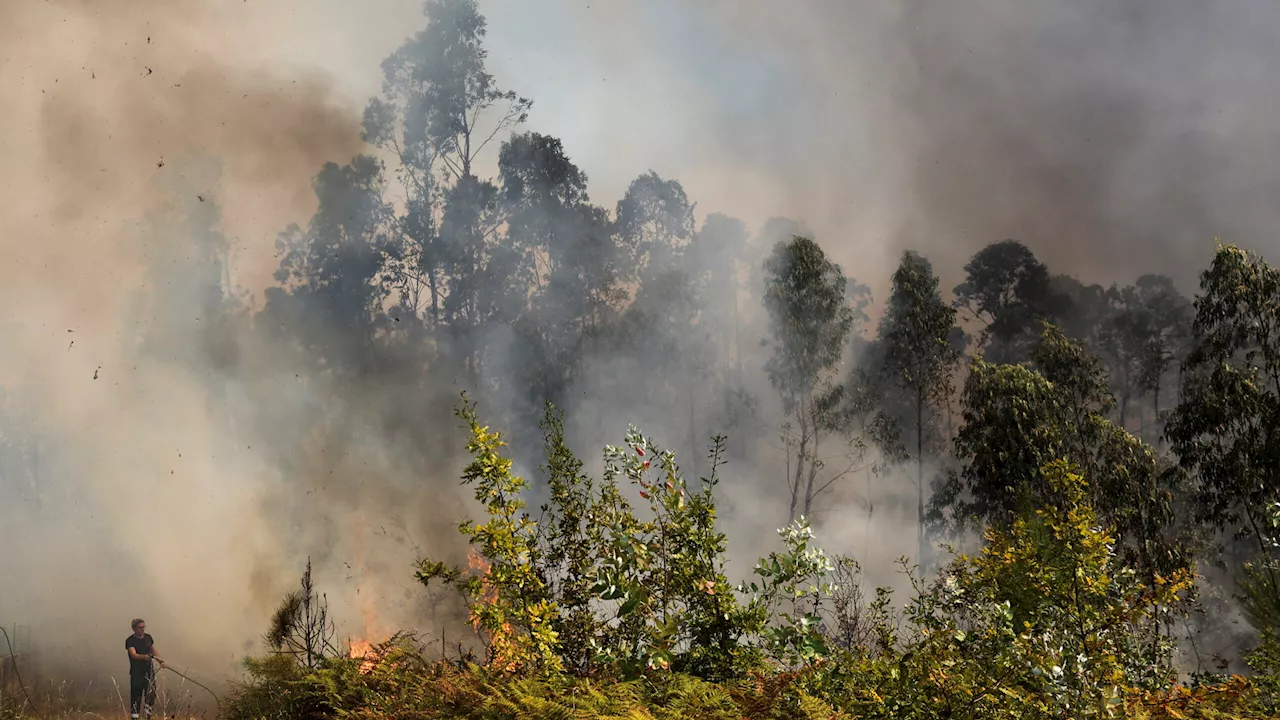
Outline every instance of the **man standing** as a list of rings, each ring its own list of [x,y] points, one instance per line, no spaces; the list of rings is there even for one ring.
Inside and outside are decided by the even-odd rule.
[[[150,717],[155,700],[154,673],[153,660],[158,660],[162,668],[167,667],[166,663],[157,656],[154,640],[146,631],[145,621],[141,618],[132,620],[131,626],[134,632],[126,640],[126,647],[130,661],[130,711],[132,720],[137,720],[144,707],[146,715]]]

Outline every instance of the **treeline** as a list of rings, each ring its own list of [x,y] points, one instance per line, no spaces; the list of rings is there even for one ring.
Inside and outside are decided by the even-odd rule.
[[[1004,528],[1056,496],[1042,469],[1063,459],[1087,478],[1090,506],[1115,534],[1118,551],[1146,582],[1206,564],[1219,566],[1229,595],[1246,564],[1272,557],[1269,507],[1280,499],[1280,449],[1272,430],[1280,412],[1280,275],[1256,257],[1225,246],[1206,269],[1194,302],[1164,276],[1142,275],[1132,285],[1104,287],[1054,273],[1018,240],[996,241],[974,254],[949,298],[924,254],[904,252],[874,327],[871,292],[829,257],[820,240],[795,221],[773,220],[752,236],[742,222],[716,213],[696,222],[693,202],[677,181],[645,172],[611,209],[591,202],[586,174],[572,163],[560,139],[521,130],[533,103],[499,84],[485,69],[485,22],[473,0],[428,0],[427,25],[384,61],[384,91],[364,112],[369,155],[322,169],[314,183],[320,207],[306,227],[289,227],[277,240],[281,263],[261,309],[249,310],[227,286],[214,217],[192,219],[186,234],[200,238],[203,317],[224,319],[204,330],[211,356],[232,376],[269,378],[298,370],[311,391],[297,404],[252,409],[268,421],[282,459],[293,462],[318,435],[355,437],[373,428],[426,467],[457,440],[429,409],[465,386],[516,439],[516,458],[535,467],[542,409],[549,402],[585,428],[619,418],[659,430],[694,478],[709,471],[704,447],[712,434],[726,435],[725,457],[752,467],[779,467],[780,521],[808,517],[858,469],[871,465],[915,496],[920,563],[930,568],[939,542],[969,529]],[[229,340],[254,336],[270,338],[270,369]],[[496,159],[496,175],[481,177],[482,167]]]
[[[260,307],[251,307],[229,283],[229,245],[218,231],[215,202],[202,202],[180,234],[199,247],[183,269],[183,313],[204,319],[186,360],[248,388],[236,421],[270,428],[271,449],[285,466],[330,462],[314,443],[355,444],[374,434],[425,478],[457,439],[438,411],[466,386],[496,425],[512,429],[514,457],[532,468],[545,451],[537,491],[554,513],[528,517],[507,456],[472,414],[472,481],[495,521],[470,533],[490,572],[471,576],[442,564],[426,564],[422,577],[460,584],[489,645],[484,665],[586,677],[640,675],[663,666],[710,683],[776,670],[759,684],[819,677],[802,695],[856,713],[894,717],[1020,716],[1065,717],[1134,702],[1174,687],[1174,630],[1197,593],[1239,594],[1257,635],[1254,668],[1274,673],[1280,617],[1280,524],[1280,272],[1237,247],[1220,246],[1192,298],[1163,276],[1143,275],[1127,286],[1104,287],[1054,273],[1021,241],[995,241],[971,257],[960,284],[947,294],[924,253],[904,252],[874,324],[868,279],[853,280],[801,223],[777,218],[753,234],[741,221],[716,213],[701,219],[678,181],[647,172],[610,208],[596,203],[560,139],[522,130],[534,103],[499,84],[485,68],[485,22],[473,0],[427,0],[427,26],[383,62],[384,90],[364,111],[366,155],[321,169],[314,182],[319,208],[305,227],[289,227],[276,239],[281,263]],[[891,623],[887,600],[843,596],[823,578],[841,567],[810,551],[807,522],[852,475],[871,467],[913,495],[919,540],[917,594]],[[737,595],[722,574],[723,539],[714,528],[718,461],[777,467],[785,550],[766,560],[758,583]],[[658,430],[681,464],[638,434],[608,452],[604,480],[587,480],[557,421],[547,427],[547,403],[586,429],[620,418]],[[986,551],[977,559],[944,558],[937,544],[973,530],[987,533]],[[637,520],[617,480],[635,481],[656,520]],[[336,666],[360,701],[371,701],[357,666]],[[175,332],[162,327],[146,346],[169,355]],[[1203,688],[1239,689],[1206,671]],[[1194,572],[1213,573],[1215,583],[1191,582]]]

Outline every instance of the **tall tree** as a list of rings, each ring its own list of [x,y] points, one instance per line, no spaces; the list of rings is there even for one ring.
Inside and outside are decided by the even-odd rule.
[[[698,408],[703,404],[709,373],[714,364],[714,340],[705,314],[704,273],[689,262],[694,230],[693,206],[679,181],[666,179],[651,171],[634,179],[616,209],[618,240],[632,256],[632,279],[638,283],[633,300],[626,312],[617,336],[632,358],[643,358],[649,386],[667,394],[672,404],[679,403],[685,410],[691,472],[697,472],[697,460],[705,443],[698,434]]]
[[[879,328],[879,337],[883,347],[883,370],[889,380],[910,394],[914,407],[915,455],[917,470],[919,551],[922,563],[927,550],[924,483],[926,412],[950,397],[952,375],[959,357],[951,342],[957,311],[942,300],[937,279],[928,260],[918,253],[906,251],[892,277],[892,287],[887,309]]]
[[[751,392],[745,377],[743,305],[744,277],[750,266],[747,254],[748,232],[743,221],[718,213],[712,213],[706,217],[685,253],[685,264],[699,279],[703,299],[701,324],[708,334],[709,382],[708,410],[711,416],[707,422],[726,434],[726,450],[738,457],[744,457],[757,429],[753,422],[756,398]]]
[[[1046,326],[1041,340],[1033,350],[1033,365],[995,365],[976,359],[964,387],[964,423],[955,440],[956,456],[964,467],[949,476],[931,501],[930,520],[950,522],[960,527],[970,522],[1004,527],[1046,502],[1059,502],[1041,471],[1047,463],[1064,458],[1088,473],[1093,504],[1116,533],[1128,557],[1150,577],[1187,566],[1190,542],[1174,511],[1183,476],[1165,467],[1151,447],[1107,419],[1115,403],[1100,363],[1054,326]]]
[[[509,280],[523,271],[514,255],[496,247],[502,217],[498,212],[496,187],[475,175],[475,158],[501,133],[526,120],[530,102],[509,90],[500,89],[485,66],[487,51],[482,47],[487,25],[474,0],[428,0],[423,7],[429,23],[383,62],[384,92],[365,109],[365,140],[392,155],[402,187],[404,209],[388,248],[388,273],[401,305],[416,312],[425,309],[432,324],[450,326],[449,339],[459,347],[472,382],[477,378],[481,351],[477,345],[479,327],[498,312],[510,289]]]
[[[295,340],[306,362],[330,374],[366,371],[373,361],[373,344],[378,328],[386,322],[383,304],[388,289],[380,282],[381,249],[385,241],[391,209],[383,202],[383,180],[380,166],[375,159],[363,155],[344,167],[328,163],[313,182],[319,206],[305,231],[295,225],[286,229],[277,239],[277,249],[282,259],[274,277],[281,286],[267,289],[263,313],[266,331]]]
[[[1280,500],[1280,314],[1280,272],[1253,254],[1231,245],[1220,245],[1209,268],[1201,276],[1201,292],[1195,301],[1194,346],[1185,363],[1181,401],[1170,415],[1166,435],[1184,467],[1197,477],[1198,508],[1202,519],[1215,528],[1256,542],[1258,552],[1265,552],[1266,507]]]
[[[1056,322],[1066,309],[1066,299],[1051,288],[1047,269],[1023,243],[1011,239],[990,244],[976,253],[965,267],[967,279],[955,288],[955,305],[984,326],[977,343],[987,360],[994,362],[1017,362],[1025,359],[1036,340],[1039,320]]]
[[[611,222],[604,210],[590,204],[586,188],[587,176],[569,159],[559,139],[535,133],[518,134],[504,143],[498,156],[506,229],[505,247],[531,271],[531,285],[527,309],[513,325],[520,344],[520,360],[512,367],[518,387],[514,394],[528,396],[522,411],[530,423],[536,420],[545,401],[565,406],[567,393],[585,359],[592,354],[591,342],[597,340],[624,300],[625,292],[619,285],[619,254],[613,241]]]
[[[693,237],[694,230],[693,205],[678,181],[665,179],[651,171],[635,179],[617,205],[616,214],[619,237],[632,254],[635,277],[642,283],[649,278],[658,276],[676,269],[686,247]]]
[[[789,520],[795,520],[798,501],[803,498],[803,514],[807,516],[812,508],[816,478],[821,465],[817,450],[822,432],[830,428],[835,407],[831,374],[840,362],[854,324],[854,312],[846,300],[846,279],[839,265],[829,260],[820,246],[809,238],[795,236],[788,242],[778,242],[765,263],[764,305],[770,320],[773,354],[766,366],[767,375],[781,398],[784,412],[797,424],[797,435],[792,439],[788,432],[789,462],[788,482],[790,493]]]
[[[1087,284],[1076,278],[1068,275],[1055,275],[1050,278],[1049,290],[1062,298],[1063,306],[1069,309],[1061,315],[1057,323],[1066,335],[1080,343],[1091,352],[1096,352],[1098,348],[1098,332],[1110,308],[1107,296],[1107,288],[1095,283]]]
[[[707,216],[692,242],[688,254],[690,265],[702,275],[708,304],[708,323],[719,337],[719,354],[723,372],[726,376],[732,374],[735,383],[741,383],[742,368],[740,296],[748,235],[745,224],[740,220],[718,213],[713,213]]]
[[[1166,276],[1144,275],[1133,285],[1121,288],[1113,286],[1106,294],[1108,309],[1099,326],[1097,339],[1100,352],[1107,361],[1113,387],[1119,399],[1119,424],[1128,426],[1130,404],[1136,398],[1151,393],[1157,420],[1160,412],[1160,398],[1164,378],[1173,362],[1184,354],[1190,331],[1191,306]]]

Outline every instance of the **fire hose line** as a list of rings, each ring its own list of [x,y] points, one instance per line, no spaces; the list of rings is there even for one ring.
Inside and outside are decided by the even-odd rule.
[[[16,654],[14,651],[12,643],[6,629],[0,625],[0,633],[3,633],[13,664],[15,675],[17,679],[24,696],[26,704],[31,706],[34,710],[35,706],[30,697],[19,670]]]
[[[10,638],[5,628],[0,625],[0,631],[4,636],[9,653],[12,660],[15,674],[27,705],[35,708],[23,680],[18,666],[17,657]],[[221,700],[217,694],[200,682],[166,665],[164,668],[202,689],[209,693],[214,699],[217,705],[221,710]]]
[[[164,669],[166,669],[209,693],[209,695],[213,697],[217,705],[221,710],[221,701],[217,694],[215,693],[209,688],[201,683],[178,671],[166,666]]]

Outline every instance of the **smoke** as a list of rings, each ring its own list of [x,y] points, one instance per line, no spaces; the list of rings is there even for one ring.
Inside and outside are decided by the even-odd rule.
[[[12,458],[1,501],[0,622],[30,626],[41,657],[82,678],[123,677],[123,643],[131,617],[147,617],[163,654],[186,667],[221,673],[255,641],[268,604],[246,581],[253,562],[285,564],[290,582],[302,571],[297,558],[281,556],[260,501],[275,480],[271,464],[220,425],[219,399],[209,391],[223,369],[196,348],[213,340],[200,295],[224,280],[191,275],[205,253],[230,263],[231,238],[262,239],[313,210],[310,180],[325,159],[350,157],[359,147],[359,114],[320,77],[306,73],[283,77],[225,50],[218,41],[253,16],[238,6],[183,2],[19,2],[0,7],[0,94],[6,113],[0,132],[0,241],[3,245],[0,303],[6,330],[0,368],[4,379],[10,447],[27,449],[30,463]],[[272,267],[241,266],[240,283],[268,277]],[[235,210],[218,216],[216,202]]]
[[[1130,282],[1140,272],[1168,273],[1186,289],[1212,254],[1214,236],[1269,251],[1274,215],[1277,92],[1266,77],[1278,53],[1272,39],[1277,10],[1273,4],[1142,0],[1126,3],[987,0],[960,5],[932,0],[892,3],[821,1],[782,5],[761,0],[698,3],[552,3],[553,11],[493,0],[491,37],[505,78],[543,102],[534,120],[564,137],[585,171],[613,197],[641,165],[680,179],[703,209],[738,215],[754,227],[776,214],[803,219],[841,263],[883,297],[885,278],[905,246],[926,252],[939,270],[956,276],[969,256],[988,242],[1013,237],[1026,242],[1053,270],[1105,282]],[[532,59],[526,50],[536,39],[568,57]],[[587,64],[594,73],[568,72]]]
[[[26,432],[0,495],[0,623],[32,623],[42,647],[86,677],[123,673],[120,643],[130,617],[145,616],[165,655],[216,676],[256,645],[269,609],[313,556],[319,583],[346,614],[377,615],[378,633],[418,612],[409,563],[427,550],[447,554],[457,512],[455,456],[435,454],[456,429],[442,418],[456,388],[422,366],[347,378],[303,379],[295,355],[239,314],[216,326],[209,297],[240,288],[255,312],[278,264],[271,239],[291,223],[305,224],[316,208],[313,180],[326,162],[345,163],[360,151],[362,106],[380,85],[379,62],[422,22],[418,0],[231,3],[148,0],[18,0],[0,4],[0,244],[1,379],[8,425]],[[1022,239],[1055,271],[1105,283],[1160,271],[1189,288],[1219,236],[1269,252],[1275,218],[1277,93],[1264,74],[1274,63],[1275,5],[1258,0],[1214,3],[1170,0],[969,3],[712,0],[700,4],[488,0],[490,69],[502,84],[536,100],[528,128],[563,138],[569,155],[590,176],[592,197],[609,206],[647,169],[682,182],[701,220],[716,210],[744,219],[753,233],[775,216],[801,220],[836,260],[881,301],[902,248],[922,250],[951,285],[974,250],[1007,236]],[[744,307],[741,355],[750,390],[762,399],[753,465],[733,468],[724,490],[737,557],[768,550],[780,513],[774,397],[763,375],[759,307]],[[584,372],[570,413],[577,447],[591,461],[633,421],[684,454],[690,431],[643,388],[627,387],[633,359],[610,357]],[[914,548],[912,489],[859,469],[824,508],[836,550],[877,547],[867,573]],[[340,339],[341,329],[314,322],[320,343]],[[720,430],[695,417],[692,430],[704,437]]]

